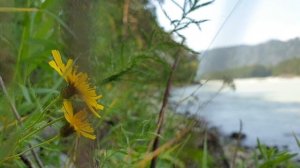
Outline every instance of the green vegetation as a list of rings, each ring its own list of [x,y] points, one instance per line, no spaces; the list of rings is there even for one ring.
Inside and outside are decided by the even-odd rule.
[[[282,62],[277,65],[276,66],[272,68],[272,74],[276,76],[283,76],[287,75],[294,76],[299,76],[300,74],[300,58],[293,58],[295,59],[290,59]]]
[[[259,140],[257,140],[258,148],[259,153],[258,151],[256,155],[257,157],[258,155],[258,154],[263,158],[262,161],[263,162],[257,162],[255,163],[255,167],[265,168],[274,167],[295,167],[296,165],[292,163],[291,163],[288,161],[296,155],[294,154],[290,154],[287,152],[280,152],[274,148],[269,148],[266,146],[261,144]],[[258,161],[258,158],[257,159]]]
[[[209,73],[203,76],[206,78],[213,79],[223,79],[224,77],[239,78],[263,77],[274,76],[299,76],[300,74],[300,59],[298,58],[293,58],[295,59],[291,59],[284,61],[283,61],[276,65],[271,67],[267,67],[262,65],[255,65],[232,69],[216,72]]]
[[[149,1],[127,0],[94,1],[90,0],[81,1],[68,0],[64,1],[56,0],[6,0],[0,2],[0,74],[4,80],[5,84],[1,83],[0,102],[0,167],[10,168],[21,167],[91,167],[146,167],[151,164],[157,167],[219,167],[228,162],[221,145],[219,135],[212,136],[206,128],[205,124],[191,117],[176,114],[176,109],[167,108],[167,94],[171,85],[179,85],[191,83],[194,78],[198,65],[196,53],[181,43],[173,40],[173,36],[190,24],[199,26],[204,20],[192,20],[187,17],[195,10],[199,10],[212,2],[203,3],[197,0],[185,0],[182,19],[173,21],[174,30],[170,32],[163,31],[156,22],[154,6]],[[67,85],[63,78],[49,66],[48,62],[53,59],[50,52],[54,49],[60,50],[64,62],[72,58],[79,71],[88,73],[90,80],[91,86],[96,86],[97,93],[103,95],[99,102],[104,105],[105,109],[99,111],[100,119],[89,114],[88,119],[95,130],[96,140],[91,140],[77,134],[65,119],[63,109],[63,100]],[[76,102],[73,108],[88,109],[79,96],[71,98]],[[155,138],[159,139],[158,147],[154,148],[153,142]],[[288,157],[283,161],[293,164],[292,160]],[[163,117],[159,117],[159,111],[163,112]],[[157,131],[160,124],[162,132]]]
[[[0,155],[0,165],[6,167],[24,167],[33,165],[37,166],[36,158],[31,156],[30,149],[34,147],[43,165],[58,167],[74,164],[78,167],[93,167],[97,164],[101,167],[115,167],[120,166],[131,167],[144,161],[144,156],[151,156],[151,145],[155,136],[158,114],[166,85],[176,57],[180,55],[180,60],[174,73],[172,84],[182,84],[191,82],[195,74],[198,62],[193,51],[185,46],[174,41],[170,34],[161,30],[156,21],[154,7],[146,1],[87,1],[29,0],[27,1],[11,1],[1,2],[0,10],[1,64],[0,69],[8,91],[8,95],[1,94],[0,142],[1,146]],[[65,127],[67,123],[63,117],[61,91],[67,86],[63,80],[47,63],[52,59],[51,52],[55,48],[61,52],[65,63],[69,55],[74,60],[80,71],[88,73],[92,84],[103,97],[99,102],[105,106],[105,110],[99,111],[101,120],[88,116],[96,132],[97,140],[93,141],[72,134],[66,137],[61,137],[59,132],[66,132]],[[183,139],[176,136],[182,129],[177,125],[178,121],[184,125],[191,124],[184,118],[175,116],[169,110],[165,116],[166,120],[160,142],[161,146],[171,140],[176,139],[170,146],[159,153],[158,165],[185,165],[176,153],[184,146]],[[9,106],[15,107],[21,118],[22,122],[17,123],[16,119]],[[194,11],[199,2],[190,2]],[[151,159],[145,161],[145,166],[150,163]]]
[[[241,78],[260,77],[264,77],[271,76],[272,73],[271,70],[263,66],[259,65],[254,65],[256,66],[251,66],[240,68],[233,69],[221,71],[219,72],[215,72],[204,75],[205,78],[214,79],[223,79],[224,77],[237,78]]]

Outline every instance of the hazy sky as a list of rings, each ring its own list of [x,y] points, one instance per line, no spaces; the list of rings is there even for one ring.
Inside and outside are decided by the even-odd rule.
[[[286,40],[297,37],[300,37],[300,0],[215,0],[214,3],[201,9],[193,14],[193,18],[198,19],[209,19],[210,21],[203,23],[201,27],[203,31],[199,31],[196,27],[192,26],[180,33],[184,34],[187,38],[187,45],[198,51],[221,46],[228,46],[242,44],[255,44],[267,41],[273,39]],[[165,0],[164,7],[167,12],[174,20],[182,16],[180,10],[173,4],[171,0]],[[170,24],[158,6],[157,9],[158,21],[166,30],[170,30]],[[220,32],[213,42],[213,39],[219,29],[229,15],[232,10],[233,12],[229,18],[228,18]],[[180,4],[182,4],[184,0],[175,0]],[[208,0],[199,0],[204,2]]]

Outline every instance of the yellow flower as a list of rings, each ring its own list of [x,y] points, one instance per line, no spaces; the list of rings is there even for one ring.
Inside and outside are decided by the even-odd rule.
[[[97,112],[97,110],[103,110],[104,106],[100,104],[96,101],[102,97],[102,95],[97,95],[95,87],[91,87],[89,83],[89,79],[87,74],[85,73],[80,72],[78,73],[76,68],[74,67],[72,59],[68,59],[66,66],[62,61],[60,53],[56,50],[52,50],[52,53],[54,60],[50,61],[49,65],[54,69],[68,82],[68,86],[65,90],[64,94],[64,98],[68,98],[76,94],[85,102],[90,110],[95,116],[100,117],[100,116]]]
[[[64,115],[66,119],[78,134],[93,140],[97,138],[96,137],[94,133],[94,129],[91,126],[86,119],[87,117],[87,115],[85,111],[80,111],[78,112],[74,115],[73,109],[71,101],[67,100],[64,100],[63,104],[64,108],[63,107]]]

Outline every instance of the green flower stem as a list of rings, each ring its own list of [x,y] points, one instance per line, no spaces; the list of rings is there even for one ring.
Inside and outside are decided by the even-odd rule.
[[[19,153],[5,158],[4,160],[7,160],[12,159],[21,155],[29,151],[34,149],[35,148],[39,147],[45,144],[47,144],[59,138],[60,136],[59,134],[55,136],[54,137],[47,140],[39,144],[32,146],[32,147],[25,150]]]
[[[56,119],[50,122],[36,130],[35,130],[29,134],[28,134],[21,139],[19,140],[19,144],[20,143],[29,137],[30,137],[38,132],[43,129],[61,120],[65,117],[63,116],[61,117]]]

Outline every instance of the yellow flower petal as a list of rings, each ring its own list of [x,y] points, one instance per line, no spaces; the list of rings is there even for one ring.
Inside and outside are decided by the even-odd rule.
[[[93,133],[94,131],[94,129],[88,124],[84,124],[86,125],[82,125],[81,129],[85,132],[89,133]]]
[[[80,132],[81,135],[87,138],[94,140],[96,139],[96,136],[95,135],[84,132]]]
[[[67,94],[66,94],[65,98],[68,98],[75,94],[78,94],[81,99],[86,103],[89,109],[96,117],[100,118],[100,116],[97,112],[97,110],[103,110],[104,108],[105,107],[97,102],[101,97],[102,99],[102,95],[97,95],[95,87],[90,86],[88,75],[86,73],[78,72],[77,72],[76,68],[74,68],[73,64],[73,60],[71,59],[68,60],[66,65],[63,63],[59,51],[55,50],[52,50],[52,53],[54,60],[49,62],[49,65],[59,73],[68,83],[68,85],[71,89],[67,90],[72,92]]]
[[[59,68],[55,62],[56,61],[51,61],[50,60],[49,65],[59,73],[59,75],[63,76],[61,69]]]
[[[100,118],[100,116],[95,110],[92,106],[87,103],[87,105],[90,110],[96,117]]]
[[[73,60],[71,59],[70,58],[67,62],[67,64],[63,73],[63,76],[67,82],[68,80],[68,78],[72,75],[73,69],[72,65],[73,67]]]
[[[65,66],[63,62],[62,61],[61,56],[58,50],[52,50],[52,54],[57,65],[59,67],[62,69],[64,69]]]
[[[63,103],[64,109],[63,107],[64,113],[64,115],[66,119],[78,134],[90,139],[96,139],[96,137],[94,134],[94,130],[91,126],[86,119],[87,116],[85,111],[80,111],[78,112],[74,115],[73,111],[72,102],[68,100],[64,100]]]
[[[73,108],[72,104],[70,100],[64,99],[63,102],[64,107],[67,114],[71,116],[73,116]]]
[[[81,120],[82,120],[86,119],[86,115],[87,117],[86,112],[82,111],[78,112],[77,112],[74,117],[75,118]]]

